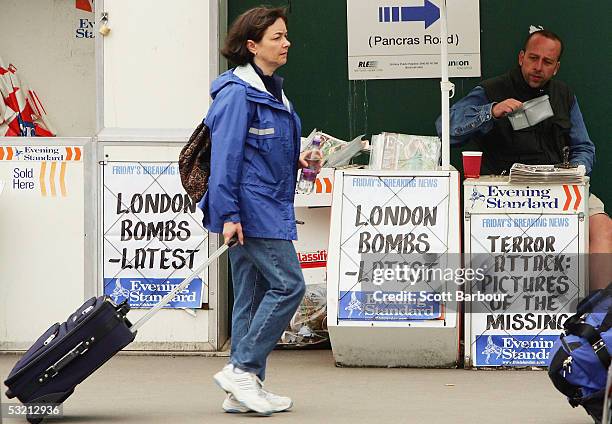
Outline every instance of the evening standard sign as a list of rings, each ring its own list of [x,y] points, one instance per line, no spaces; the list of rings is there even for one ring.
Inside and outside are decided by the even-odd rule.
[[[427,296],[411,292],[384,293],[380,291],[351,291],[347,292],[341,291],[340,297],[338,318],[344,320],[377,321],[420,320],[438,319],[442,317],[442,307],[440,302],[435,300],[429,300]]]
[[[74,146],[0,146],[0,161],[12,161],[35,162],[45,161],[50,162],[77,161],[82,161],[82,147]]]
[[[441,76],[440,52],[440,10],[441,0],[347,0],[348,52],[348,71],[350,80],[418,78],[437,78]],[[447,3],[448,38],[444,40],[448,45],[448,55],[449,77],[480,77],[480,43],[479,4],[478,0],[455,0]]]
[[[114,279],[104,278],[105,293],[112,298],[117,303],[127,300],[131,307],[136,308],[152,308],[164,298],[169,293],[183,282],[183,278],[169,278],[165,279],[153,278],[118,278]],[[199,278],[197,281],[175,294],[169,303],[169,308],[200,308],[202,301],[203,286]]]
[[[585,185],[579,185],[511,185],[502,183],[487,185],[466,185],[467,211],[475,213],[508,212],[506,213],[527,212],[566,213],[585,212]]]
[[[476,340],[476,363],[481,366],[546,366],[549,360],[549,356],[554,343],[558,339],[558,335],[520,335],[498,334],[496,335],[486,335],[478,336]]]

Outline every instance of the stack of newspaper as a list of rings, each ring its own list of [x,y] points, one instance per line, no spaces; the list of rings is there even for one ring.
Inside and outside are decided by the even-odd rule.
[[[441,143],[438,137],[430,136],[410,135],[404,134],[383,132],[372,137],[372,145],[369,165],[369,169],[384,170],[435,170],[439,168],[439,164],[441,151]]]
[[[509,179],[511,183],[536,183],[559,184],[581,184],[584,180],[585,170],[583,166],[577,167],[558,167],[554,165],[528,165],[515,163],[510,170],[510,177]]]

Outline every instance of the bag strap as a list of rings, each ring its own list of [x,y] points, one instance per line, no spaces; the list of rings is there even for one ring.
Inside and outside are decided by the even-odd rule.
[[[212,140],[210,128],[204,124],[202,124],[203,126],[201,130],[201,137],[208,140],[207,146],[205,141],[205,144],[200,150],[197,155],[196,164],[202,172],[210,172],[211,162],[212,144]]]
[[[600,332],[592,326],[586,323],[566,322],[565,328],[572,334],[576,335],[585,339],[589,342],[604,368],[606,371],[610,366],[611,362],[611,358],[605,342],[602,338]]]

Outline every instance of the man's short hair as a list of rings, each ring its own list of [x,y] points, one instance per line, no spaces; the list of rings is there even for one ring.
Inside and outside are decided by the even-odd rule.
[[[534,35],[539,35],[552,40],[560,42],[560,51],[559,56],[557,60],[559,61],[562,55],[564,48],[563,42],[559,36],[553,32],[548,30],[543,29],[539,30],[533,32],[528,35],[524,43],[523,51],[526,51],[529,42]]]

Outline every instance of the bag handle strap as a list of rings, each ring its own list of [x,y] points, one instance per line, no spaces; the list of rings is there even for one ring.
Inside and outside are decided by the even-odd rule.
[[[611,362],[611,358],[605,342],[602,338],[600,332],[590,325],[585,323],[566,322],[566,329],[571,333],[580,337],[584,338],[589,342],[604,368],[606,371],[610,366]]]

